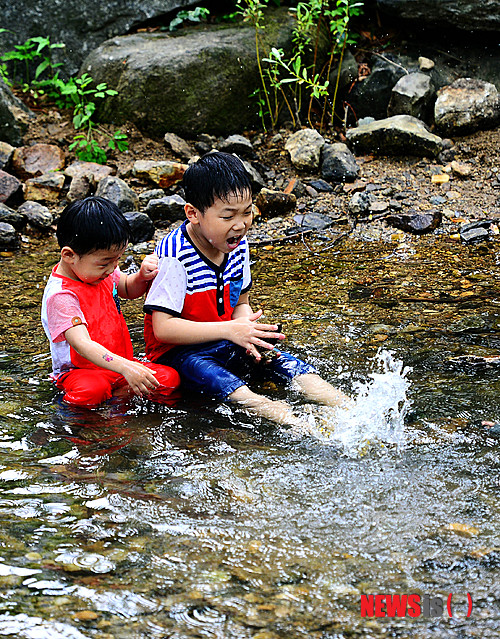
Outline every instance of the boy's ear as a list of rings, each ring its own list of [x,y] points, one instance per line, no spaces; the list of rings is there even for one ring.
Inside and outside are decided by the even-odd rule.
[[[67,246],[64,246],[61,250],[61,258],[65,263],[69,264],[73,264],[78,256],[75,252],[74,250]]]
[[[189,222],[193,224],[199,224],[199,220],[202,214],[199,210],[195,208],[192,204],[188,203],[186,203],[184,208],[186,216]]]

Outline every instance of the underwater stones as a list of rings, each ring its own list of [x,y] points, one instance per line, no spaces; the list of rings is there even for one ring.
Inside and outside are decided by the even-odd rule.
[[[153,238],[155,230],[154,224],[150,217],[146,213],[142,212],[133,211],[124,213],[125,217],[129,223],[131,230],[130,242],[133,244],[138,244],[142,242],[147,242]]]
[[[100,196],[109,200],[115,204],[124,212],[138,210],[139,206],[139,202],[138,197],[125,181],[115,176],[108,176],[101,180],[98,185],[96,192],[96,196]]]
[[[52,215],[47,207],[35,201],[25,201],[18,209],[18,213],[24,215],[29,223],[36,228],[44,230],[49,229],[53,223],[54,220]]]
[[[419,235],[429,233],[435,230],[441,222],[442,218],[442,213],[438,210],[430,210],[430,211],[419,213],[415,212],[401,213],[394,213],[385,217],[385,221],[390,225],[394,227],[410,233]]]
[[[14,176],[0,169],[0,202],[6,202],[14,198],[20,191],[22,187],[22,183]]]
[[[16,146],[22,144],[22,137],[26,130],[30,119],[35,116],[12,92],[3,79],[0,78],[0,140]],[[3,11],[3,19],[5,14],[5,8]]]
[[[292,194],[263,188],[257,196],[255,202],[255,204],[264,217],[275,217],[284,215],[295,208],[296,204],[296,197]]]
[[[343,143],[325,144],[322,146],[321,155],[321,174],[324,179],[333,182],[339,182],[354,181],[359,173],[359,168],[354,156],[348,147]]]
[[[38,177],[28,179],[25,183],[23,187],[24,196],[26,200],[42,201],[49,202],[57,202],[65,182],[65,176],[61,173],[50,172],[52,173],[46,173]]]
[[[440,89],[434,108],[435,126],[448,135],[468,133],[481,129],[493,128],[500,120],[500,96],[494,84],[474,78],[460,78],[451,84]]]
[[[228,137],[218,145],[218,150],[229,153],[234,153],[238,155],[251,157],[254,155],[254,151],[252,143],[242,135],[235,134]]]
[[[65,160],[64,151],[56,145],[40,143],[29,146],[20,147],[15,149],[12,159],[13,171],[20,179],[24,180],[40,176],[53,171],[59,171],[63,169],[65,164]]]
[[[181,181],[187,166],[187,165],[171,161],[139,160],[133,164],[132,174],[136,177],[144,179],[161,187],[162,189],[167,188]]]
[[[406,115],[396,115],[382,120],[378,120],[350,129],[346,133],[347,139],[356,150],[374,152],[381,154],[428,156],[436,156],[441,151],[442,145],[441,138],[429,132],[424,123],[416,118]]]
[[[393,88],[387,111],[388,116],[403,114],[409,115],[421,119],[426,120],[429,113],[434,91],[430,76],[424,73],[417,72],[405,75],[401,77]]]
[[[0,250],[13,250],[18,248],[20,243],[18,234],[15,228],[11,224],[1,221],[0,222]]]
[[[184,207],[186,203],[183,198],[176,194],[157,199],[153,199],[148,202],[145,211],[157,226],[167,226],[173,222],[184,219],[185,218]]]
[[[313,171],[319,169],[322,148],[325,144],[325,139],[314,129],[303,129],[292,134],[285,143],[285,148],[289,153],[292,164],[299,170]]]
[[[174,133],[168,132],[164,134],[164,141],[167,148],[171,150],[174,154],[178,156],[183,160],[187,161],[188,160],[195,155],[195,153],[191,146],[182,138]]]

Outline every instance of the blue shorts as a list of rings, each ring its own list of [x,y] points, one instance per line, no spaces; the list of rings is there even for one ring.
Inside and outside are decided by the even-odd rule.
[[[246,384],[246,379],[287,381],[301,374],[316,373],[316,369],[312,366],[287,353],[281,352],[280,356],[268,362],[258,362],[246,353],[245,349],[227,340],[222,340],[201,345],[185,346],[176,347],[159,358],[156,362],[170,366],[179,372],[183,389],[200,393],[219,400],[225,399],[238,388]]]

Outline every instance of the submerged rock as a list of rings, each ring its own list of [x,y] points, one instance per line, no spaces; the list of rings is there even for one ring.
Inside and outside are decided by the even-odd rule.
[[[317,130],[313,129],[304,129],[291,134],[285,144],[285,149],[289,152],[291,161],[294,166],[300,170],[306,170],[313,171],[319,169],[322,148],[325,144],[325,140]]]
[[[460,78],[451,84],[439,90],[434,109],[436,127],[448,135],[468,133],[481,129],[493,128],[500,120],[500,94],[493,84],[476,79],[468,78]]]
[[[428,131],[424,123],[416,118],[406,115],[397,115],[385,119],[379,120],[350,129],[346,133],[347,140],[354,146],[356,150],[373,152],[384,154],[428,156],[437,156],[442,149],[442,139]]]

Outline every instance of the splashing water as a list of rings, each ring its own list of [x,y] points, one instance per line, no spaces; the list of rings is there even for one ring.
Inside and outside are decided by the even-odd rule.
[[[365,383],[357,382],[354,386],[355,396],[352,406],[346,409],[325,407],[309,407],[311,411],[307,418],[310,434],[324,441],[340,446],[347,456],[359,456],[365,454],[370,448],[383,448],[389,445],[400,451],[405,445],[404,419],[412,402],[407,397],[407,391],[410,385],[407,375],[411,372],[411,368],[403,366],[403,362],[394,358],[390,351],[380,350],[373,360],[375,365],[382,372],[372,372],[367,376],[371,379]]]

